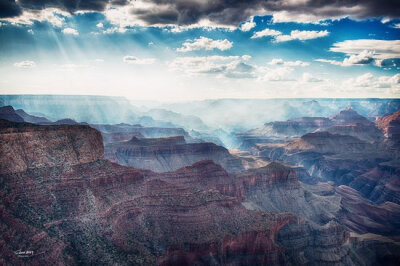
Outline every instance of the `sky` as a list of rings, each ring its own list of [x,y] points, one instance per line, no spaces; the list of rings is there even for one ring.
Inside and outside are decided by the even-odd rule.
[[[342,97],[363,98],[367,97],[400,98],[400,6],[396,1],[352,0],[341,1],[285,0],[251,0],[247,1],[227,0],[90,0],[86,1],[72,0],[0,0],[0,94],[63,94],[123,96],[137,100],[178,101],[224,98],[279,98]]]

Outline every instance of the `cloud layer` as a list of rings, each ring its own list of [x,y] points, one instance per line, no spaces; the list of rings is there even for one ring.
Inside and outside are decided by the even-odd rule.
[[[217,49],[222,51],[230,49],[232,46],[234,44],[226,39],[222,40],[215,40],[205,37],[201,37],[192,41],[187,41],[182,44],[182,47],[177,49],[178,52],[187,52],[204,49],[205,50],[210,50]]]
[[[371,0],[362,1],[358,0],[336,1],[332,0],[322,1],[315,0],[305,1],[271,0],[250,0],[246,1],[238,0],[227,1],[223,0],[207,0],[203,1],[193,0],[138,0],[134,1],[124,0],[90,0],[86,1],[74,0],[18,0],[0,0],[0,18],[20,16],[24,10],[39,10],[51,7],[70,12],[85,11],[105,11],[109,9],[125,8],[124,15],[133,17],[140,23],[148,25],[193,25],[205,19],[210,20],[213,24],[237,26],[250,17],[256,15],[274,14],[274,22],[296,21],[303,22],[310,22],[333,18],[349,16],[355,18],[380,17],[398,18],[400,14],[400,6],[396,0],[383,0],[379,1]]]

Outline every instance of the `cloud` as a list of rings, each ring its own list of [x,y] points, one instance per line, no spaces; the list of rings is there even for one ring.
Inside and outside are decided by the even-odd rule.
[[[256,25],[256,24],[253,19],[252,17],[250,20],[246,21],[242,24],[241,24],[239,28],[240,30],[245,32],[249,31],[255,27]]]
[[[96,27],[99,28],[103,28],[104,27],[103,23],[99,22],[101,23],[96,24]]]
[[[177,1],[165,0],[137,0],[133,1],[123,0],[92,0],[88,1],[74,0],[18,0],[1,0],[1,17],[17,17],[21,15],[21,11],[32,10],[40,10],[51,7],[72,13],[83,11],[93,11],[104,12],[109,20],[119,27],[125,27],[132,24],[158,26],[163,25],[176,25],[183,26],[194,25],[203,20],[208,20],[210,25],[231,26],[237,27],[241,22],[247,21],[251,16],[272,14],[274,22],[316,22],[328,19],[347,17],[362,19],[370,17],[377,17],[398,18],[400,14],[400,9],[394,0],[368,0],[362,1],[358,0],[336,1],[276,0],[251,0],[247,1],[237,0],[228,1],[222,0],[206,0],[202,1],[194,0]]]
[[[52,0],[18,0],[18,3],[22,8],[27,9],[38,10],[43,9],[49,7],[53,7],[58,8],[62,10],[70,12],[70,13],[80,11],[104,11],[107,6],[111,1],[114,4],[126,4],[128,1],[120,1],[98,0],[83,1],[79,0],[56,0],[58,1]]]
[[[294,30],[292,31],[291,31],[290,35],[278,35],[275,37],[275,41],[278,42],[282,42],[294,40],[302,40],[300,41],[306,40],[324,37],[330,34],[329,33],[327,30],[321,31],[309,31],[305,30],[305,31]]]
[[[303,73],[302,77],[302,81],[305,82],[323,82],[324,80],[313,76],[312,74],[306,72],[304,73]]]
[[[318,58],[320,59],[315,59],[315,61],[325,63],[329,63],[329,64],[342,66],[343,64],[343,62],[335,60],[333,60]]]
[[[361,65],[365,65],[373,63],[375,61],[374,57],[375,53],[372,51],[365,50],[358,54],[354,54],[347,58],[346,58],[342,61],[332,60],[320,59],[316,59],[315,61],[333,64],[333,65],[346,66]],[[379,61],[379,65],[383,64]]]
[[[65,22],[65,18],[71,16],[69,13],[56,8],[46,8],[41,10],[25,10],[18,16],[5,19],[4,20],[9,22],[13,24],[28,25],[32,25],[36,21],[43,22],[47,22],[51,24],[56,27],[62,27],[63,23]]]
[[[267,36],[271,36],[274,37],[274,41],[277,42],[282,42],[294,40],[306,40],[318,38],[327,36],[330,33],[326,30],[322,31],[310,31],[304,30],[306,31],[293,30],[289,35],[285,35],[281,32],[276,30],[268,28],[258,32],[255,32],[251,38],[252,39],[259,38]]]
[[[374,63],[377,66],[381,67],[387,65],[384,60],[392,59],[396,59],[400,58],[400,40],[386,40],[364,39],[358,40],[349,40],[341,42],[335,43],[330,49],[330,51],[343,53],[349,56],[342,61],[323,59],[316,59],[315,61],[341,66],[365,65]]]
[[[275,59],[273,59],[267,64],[272,65],[278,65],[289,66],[294,67],[299,66],[303,67],[311,65],[307,62],[304,62],[299,60],[293,61],[284,61],[283,59],[279,58]]]
[[[36,66],[36,63],[34,61],[26,60],[27,61],[23,61],[14,63],[14,66],[20,68],[32,68]]]
[[[347,86],[351,87],[372,88],[379,89],[381,88],[400,89],[400,74],[396,74],[392,76],[381,76],[377,77],[370,73],[366,73],[364,74],[359,76],[355,78],[351,78],[345,81],[344,80],[344,85]]]
[[[314,22],[334,18],[334,19],[349,16],[356,19],[371,17],[398,17],[400,14],[399,8],[393,8],[395,5],[392,0],[385,0],[377,2],[374,0],[358,1],[360,0],[338,1],[320,1],[256,0],[244,1],[240,0],[226,1],[222,0],[204,1],[193,0],[179,1],[162,0],[144,1],[139,0],[131,2],[130,15],[136,18],[134,19],[146,25],[193,25],[206,18],[215,25],[228,25],[235,26],[255,15],[274,14],[274,22],[289,22],[287,21]]]
[[[0,18],[4,18],[13,17],[20,15],[22,12],[22,11],[21,7],[17,4],[15,0],[3,0],[1,1],[0,2]]]
[[[261,30],[263,31],[255,32],[251,38],[252,39],[259,38],[267,36],[277,36],[282,34],[281,32],[276,30],[270,29],[266,28],[268,29]]]
[[[348,55],[358,55],[366,51],[373,51],[373,57],[376,59],[380,59],[382,60],[396,58],[400,58],[400,40],[388,40],[366,39],[360,39],[356,40],[348,40],[341,42],[334,43],[330,50],[334,52],[344,53]]]
[[[348,58],[345,58],[343,62],[343,65],[363,65],[372,63],[374,60],[374,52],[372,51],[365,50],[360,53],[361,54],[356,54],[352,55]]]
[[[264,68],[262,67],[258,69],[260,70],[259,71],[265,74],[259,78],[259,80],[264,81],[293,81],[294,79],[289,76],[293,71],[295,69],[288,67],[280,67],[272,69],[270,68]]]
[[[124,33],[128,30],[126,28],[120,27],[112,27],[110,28],[109,28],[105,30],[102,31],[103,34],[109,34],[120,33]]]
[[[155,58],[146,58],[140,59],[134,56],[128,55],[123,57],[123,62],[127,63],[128,64],[145,65],[149,65],[154,63],[155,62]]]
[[[328,17],[324,16],[321,16],[317,14],[305,13],[299,13],[284,11],[278,11],[280,12],[275,12],[273,13],[272,22],[275,23],[282,23],[291,22],[304,23],[321,24],[321,21],[327,20]],[[338,19],[344,16],[340,16],[337,16],[329,17],[331,19]]]
[[[218,49],[222,51],[230,49],[232,46],[234,44],[226,39],[222,40],[215,40],[205,37],[201,37],[192,41],[187,41],[182,44],[182,47],[177,49],[178,52],[187,52],[204,49],[205,50],[209,50]]]
[[[254,78],[255,76],[256,67],[246,62],[252,57],[246,55],[241,56],[211,56],[183,57],[178,57],[168,64],[169,70],[181,72],[189,75],[193,75],[212,74],[218,77],[237,78]]]
[[[65,28],[61,31],[65,34],[68,35],[75,35],[75,36],[79,35],[79,33],[76,29],[70,28]]]
[[[168,66],[171,71],[176,71],[188,75],[213,75],[219,78],[253,79],[260,81],[276,82],[295,81],[291,76],[294,70],[293,68],[282,64],[277,64],[280,66],[275,68],[255,65],[248,62],[252,56],[244,55],[242,56],[206,56],[184,57],[178,57],[168,63]],[[298,61],[289,61],[287,65],[300,66],[300,63],[292,63]],[[316,80],[311,80],[310,78],[309,82],[316,82]]]

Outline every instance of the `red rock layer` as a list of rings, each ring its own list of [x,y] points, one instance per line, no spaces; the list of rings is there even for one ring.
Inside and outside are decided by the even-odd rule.
[[[400,111],[377,119],[376,123],[378,127],[384,134],[387,138],[400,140]]]
[[[0,124],[0,173],[12,173],[26,171],[27,169],[56,166],[61,165],[74,165],[96,161],[103,158],[104,151],[100,132],[87,126],[82,125],[72,126],[41,126],[24,123],[17,125],[3,120]]]

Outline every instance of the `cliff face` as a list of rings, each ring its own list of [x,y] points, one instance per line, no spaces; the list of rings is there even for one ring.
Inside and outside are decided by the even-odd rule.
[[[76,165],[78,164],[92,162],[103,158],[103,148],[101,134],[97,131],[87,126],[40,126],[29,124],[23,124],[17,125],[3,121],[0,124],[0,158],[0,173],[5,173],[22,172],[32,168],[49,167],[63,165]]]
[[[378,118],[376,122],[377,126],[384,134],[386,138],[393,139],[397,139],[399,142],[400,136],[400,111],[393,113],[393,114]]]
[[[0,119],[2,119],[14,122],[24,122],[24,120],[21,116],[17,114],[12,106],[2,106],[4,107],[0,107]]]
[[[118,163],[142,169],[149,169],[153,171],[160,172],[174,171],[185,166],[188,166],[196,162],[203,160],[212,160],[222,166],[229,171],[237,172],[245,169],[239,160],[231,155],[225,148],[211,143],[186,143],[184,137],[175,137],[156,139],[139,139],[134,137],[130,141],[108,144],[105,148],[105,154],[106,158]]]

